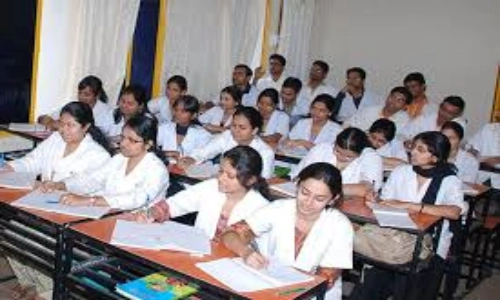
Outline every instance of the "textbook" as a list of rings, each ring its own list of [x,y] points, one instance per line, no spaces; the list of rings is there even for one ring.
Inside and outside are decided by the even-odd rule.
[[[241,258],[223,258],[209,262],[197,263],[196,266],[211,276],[235,291],[240,292],[252,292],[266,289],[283,287],[284,286],[307,282],[313,280],[313,277],[297,270],[290,266],[286,266],[275,259],[271,259],[266,269],[258,270],[246,265]]]
[[[388,227],[410,229],[417,229],[417,226],[411,218],[407,210],[403,209],[395,208],[387,206],[372,202],[367,202],[367,205],[372,209],[377,221],[381,227]]]
[[[0,187],[14,189],[30,189],[34,188],[36,180],[36,174],[27,172],[2,172],[0,175]]]
[[[150,299],[159,300],[167,300],[182,299],[191,295],[197,292],[198,288],[196,285],[189,283],[182,279],[165,273],[154,273],[142,278],[122,284],[116,286],[116,292],[129,299],[146,300]]]
[[[268,187],[272,190],[290,197],[295,197],[297,192],[297,187],[295,182],[290,181],[282,183],[269,185],[271,186]]]

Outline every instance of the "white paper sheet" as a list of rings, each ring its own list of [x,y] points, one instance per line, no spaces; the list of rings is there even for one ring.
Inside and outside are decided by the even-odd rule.
[[[214,165],[213,163],[209,162],[204,162],[204,163],[196,165],[196,164],[189,166],[185,171],[187,176],[194,178],[212,178],[216,176],[219,170],[219,165]]]
[[[416,225],[410,217],[407,210],[403,209],[394,208],[379,204],[371,202],[370,201],[369,206],[371,207],[379,225],[383,227],[388,227],[410,229],[417,229]]]
[[[297,188],[296,183],[290,181],[282,183],[270,185],[270,189],[286,195],[291,197],[295,197],[297,192]]]
[[[121,220],[117,220],[111,240],[112,244],[137,248],[155,250],[170,250],[207,255],[211,254],[211,246],[209,237],[205,234],[203,230],[193,227],[170,221],[161,224],[157,223],[147,224],[130,221]]]
[[[22,123],[10,123],[8,127],[10,129],[9,130],[21,132],[43,132],[47,131],[46,127],[45,126],[40,124]]]
[[[199,268],[225,285],[238,292],[251,292],[265,289],[282,287],[289,285],[311,281],[313,277],[303,273],[289,266],[285,266],[275,259],[271,259],[269,264],[266,269],[261,270],[257,270],[245,265],[241,258],[225,258],[212,261],[196,264]]]
[[[0,187],[8,188],[13,189],[31,189],[34,187],[36,179],[36,174],[32,173],[24,172],[0,172]]]
[[[11,204],[15,206],[40,210],[45,211],[59,213],[63,214],[95,219],[100,218],[111,210],[109,207],[80,206],[72,206],[60,204],[59,199],[66,192],[43,193],[39,190],[35,190],[14,202]]]

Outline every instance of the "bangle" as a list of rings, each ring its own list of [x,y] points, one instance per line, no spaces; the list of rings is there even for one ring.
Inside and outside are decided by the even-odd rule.
[[[422,213],[424,208],[424,203],[421,203],[421,207],[420,208],[419,213]]]

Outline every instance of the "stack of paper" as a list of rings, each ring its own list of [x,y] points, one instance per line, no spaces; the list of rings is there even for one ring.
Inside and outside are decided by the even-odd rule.
[[[52,212],[95,219],[100,218],[111,210],[109,207],[80,206],[72,206],[60,204],[59,199],[65,192],[44,193],[38,190],[35,190],[16,201],[11,204],[15,206]]]
[[[157,223],[149,224],[140,223],[122,220],[117,220],[111,240],[112,244],[131,247],[154,250],[170,250],[207,255],[211,254],[211,247],[210,240],[203,230],[193,227],[170,221],[161,224]]]
[[[417,227],[409,215],[408,210],[404,209],[393,208],[388,206],[375,203],[369,201],[369,206],[371,207],[379,225],[383,227],[403,228],[410,229],[417,229]]]
[[[196,264],[199,268],[225,285],[238,292],[252,292],[272,288],[276,288],[306,282],[313,280],[313,277],[303,273],[289,266],[285,266],[275,259],[271,259],[269,264],[265,269],[259,270],[254,269],[244,263],[241,258],[224,258],[208,262],[200,263]]]
[[[32,173],[24,172],[0,172],[0,187],[8,188],[13,189],[30,189],[34,188],[35,183],[36,179],[36,174]]]
[[[47,131],[46,127],[45,126],[40,124],[20,123],[10,123],[8,128],[13,131],[24,132],[42,132]]]
[[[290,197],[295,197],[297,193],[297,188],[296,183],[292,182],[293,181],[289,181],[284,183],[274,184],[270,185],[270,189],[280,193],[286,195]]]
[[[194,178],[212,178],[216,176],[219,170],[219,165],[214,165],[214,164],[210,162],[206,162],[198,165],[192,165],[188,167],[185,171],[187,176]]]

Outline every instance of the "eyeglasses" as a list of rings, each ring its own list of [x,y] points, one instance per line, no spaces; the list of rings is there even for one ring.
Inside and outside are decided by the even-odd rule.
[[[127,137],[123,135],[119,135],[118,137],[118,141],[121,142],[123,142],[125,140],[128,142],[133,144],[144,143],[144,141],[142,140],[137,140],[130,137]]]

